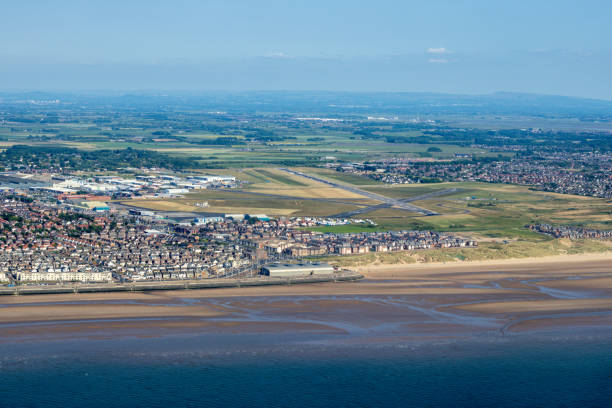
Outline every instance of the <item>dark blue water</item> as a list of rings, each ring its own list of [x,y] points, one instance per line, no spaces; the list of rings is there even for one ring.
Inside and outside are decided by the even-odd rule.
[[[9,407],[209,407],[463,407],[612,407],[612,346],[604,341],[592,342],[560,342],[447,345],[417,348],[408,348],[364,346],[347,350],[310,348],[280,351],[203,353],[115,353],[105,354],[83,353],[30,358],[5,356],[1,362],[0,406]]]

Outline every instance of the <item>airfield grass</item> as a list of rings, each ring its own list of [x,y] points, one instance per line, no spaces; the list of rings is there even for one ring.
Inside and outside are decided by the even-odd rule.
[[[381,186],[385,184],[364,176],[356,175],[348,173],[344,173],[333,170],[321,168],[303,167],[298,168],[298,170],[307,173],[309,173],[329,179],[332,181],[338,181],[357,186]]]
[[[348,225],[325,226],[321,225],[321,226],[308,227],[303,229],[310,231],[314,231],[324,233],[334,233],[338,234],[347,233],[352,233],[375,232],[384,231],[388,230],[378,225],[366,224],[346,224]]]
[[[277,182],[281,184],[295,186],[308,186],[308,184],[299,181],[294,177],[290,177],[286,175],[264,169],[258,169],[257,172],[264,176]]]
[[[387,187],[364,187],[369,191],[397,198],[406,198],[450,188],[459,188],[458,193],[415,202],[414,204],[441,213],[437,216],[413,216],[401,210],[392,208],[383,209],[367,214],[360,215],[374,220],[381,225],[396,229],[418,225],[424,228],[442,231],[465,231],[474,232],[487,237],[533,238],[542,235],[533,233],[523,227],[528,224],[544,223],[573,225],[594,228],[609,228],[609,222],[612,218],[612,207],[609,202],[603,199],[559,194],[531,190],[525,186],[468,182],[464,183],[445,183],[391,186]]]
[[[284,172],[275,168],[256,168],[258,169],[243,170],[242,173],[248,175],[254,182],[244,187],[245,190],[265,194],[271,194],[301,198],[311,198],[338,199],[349,200],[365,204],[375,204],[375,201],[359,194],[330,186],[317,181]]]
[[[261,175],[251,169],[238,169],[234,168],[232,169],[206,169],[194,170],[197,172],[206,175],[227,175],[236,177],[239,180],[250,184],[259,183],[266,183],[266,179]]]
[[[276,168],[269,168],[231,169],[222,169],[200,170],[201,173],[232,175],[238,179],[247,182],[248,184],[239,186],[241,190],[264,194],[270,194],[300,198],[310,198],[339,199],[351,201],[361,204],[376,204],[377,202],[358,194],[324,184],[317,181],[284,172]]]
[[[510,240],[524,240],[537,243],[550,241],[550,237],[530,231],[525,225],[541,223],[560,224],[609,229],[612,225],[612,207],[609,201],[602,199],[534,191],[525,186],[470,182],[405,185],[377,186],[372,185],[359,187],[379,194],[396,198],[407,198],[445,189],[459,188],[457,193],[414,202],[414,204],[437,212],[441,215],[427,216],[396,208],[386,208],[354,216],[373,220],[377,225],[374,229],[356,225],[328,227],[316,227],[318,231],[355,232],[378,230],[405,230],[424,229],[457,233],[476,237],[479,241]],[[375,200],[365,198],[357,194],[328,186],[318,182],[297,176],[290,176],[274,168],[230,170],[237,178],[246,177],[253,181],[241,192],[229,190],[206,190],[190,194],[178,199],[131,201],[127,203],[147,208],[168,211],[227,212],[263,212],[279,216],[326,216],[356,209],[366,205],[378,204]],[[346,203],[300,200],[302,198],[340,200]],[[196,201],[209,201],[209,207],[204,208],[195,206]],[[225,169],[214,171],[220,174],[229,174]],[[304,185],[294,185],[294,180]],[[269,180],[264,184],[260,179]],[[260,194],[275,195],[269,197]]]
[[[420,184],[398,185],[385,185],[383,184],[375,186],[365,186],[361,187],[363,190],[378,194],[392,198],[409,198],[424,194],[435,192],[459,186],[449,185],[458,183],[434,183],[432,184]]]
[[[208,195],[204,193],[199,193],[187,195],[183,198],[156,200],[136,200],[122,201],[123,204],[160,211],[200,212],[221,213],[263,213],[274,216],[326,216],[356,209],[356,205],[329,202],[322,203],[314,201],[295,199],[282,199],[236,194],[217,194],[220,192],[213,192],[214,194]],[[208,201],[208,207],[199,207],[194,204]]]
[[[253,185],[246,190],[264,194],[272,194],[284,196],[288,196],[298,198],[312,198],[333,199],[348,200],[358,202],[375,204],[375,201],[364,197],[358,194],[350,192],[340,189],[328,186],[319,188],[315,187],[284,187],[268,185]],[[325,205],[325,203],[321,203],[321,205]]]

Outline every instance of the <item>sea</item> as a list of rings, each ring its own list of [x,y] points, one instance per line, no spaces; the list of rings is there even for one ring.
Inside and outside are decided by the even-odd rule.
[[[442,340],[423,341],[419,343],[365,344],[343,344],[296,343],[241,340],[243,345],[238,347],[234,337],[234,343],[200,337],[185,339],[139,339],[112,341],[108,339],[54,343],[23,343],[0,347],[0,407],[105,407],[471,407],[612,407],[612,343],[609,337],[566,337],[552,338],[522,337],[515,339],[479,339],[466,341]]]

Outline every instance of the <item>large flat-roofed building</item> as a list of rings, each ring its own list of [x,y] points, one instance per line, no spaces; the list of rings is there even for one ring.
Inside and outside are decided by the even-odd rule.
[[[330,265],[326,263],[300,263],[296,264],[276,263],[262,267],[261,272],[264,275],[272,277],[287,277],[313,275],[328,275],[334,273],[334,268]]]

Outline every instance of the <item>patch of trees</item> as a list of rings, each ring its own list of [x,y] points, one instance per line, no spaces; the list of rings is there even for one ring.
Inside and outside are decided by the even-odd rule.
[[[244,140],[236,137],[218,137],[214,139],[203,139],[197,142],[197,144],[202,145],[242,145],[246,144]]]
[[[40,119],[30,117],[18,116],[10,116],[5,119],[9,122],[24,123],[36,123],[40,122]]]
[[[115,170],[124,167],[181,169],[188,168],[193,165],[190,160],[153,151],[132,149],[84,151],[72,148],[57,146],[39,146],[13,145],[0,154],[0,160],[8,166],[24,167],[24,166],[49,169],[80,170]]]
[[[360,129],[353,132],[354,135],[359,136],[363,139],[378,139],[383,137],[380,135],[374,134],[371,130],[361,129]]]
[[[93,142],[108,142],[108,137],[90,136],[80,136],[61,133],[56,135],[49,136],[45,135],[29,135],[26,140],[33,141],[42,141],[44,142],[57,140],[68,141]]]
[[[4,198],[9,200],[18,201],[24,203],[31,203],[35,200],[31,197],[30,197],[22,195],[11,194],[9,195],[5,195]]]
[[[19,223],[23,221],[23,217],[17,215],[10,212],[4,211],[3,210],[0,214],[0,219],[11,222],[12,221],[17,222]]]
[[[496,207],[496,205],[495,203],[487,202],[480,202],[476,203],[469,203],[468,202],[467,207],[476,208],[495,207]]]
[[[257,129],[248,132],[243,136],[247,139],[262,142],[275,142],[289,140],[294,140],[298,138],[291,136],[284,136],[278,135],[274,132],[270,130],[264,129]]]
[[[58,214],[58,218],[59,218],[65,221],[75,221],[81,219],[85,219],[89,221],[93,221],[94,218],[92,216],[85,214],[68,212],[65,212]]]

